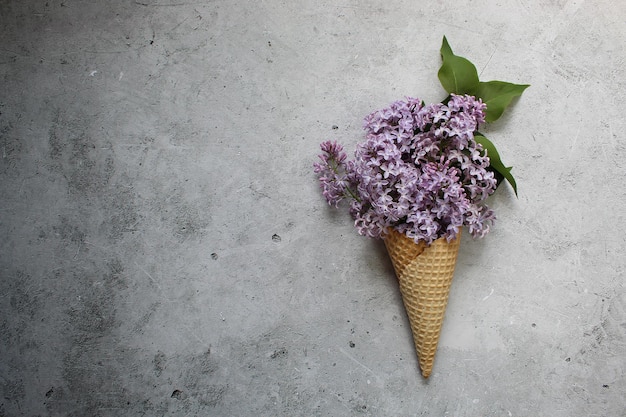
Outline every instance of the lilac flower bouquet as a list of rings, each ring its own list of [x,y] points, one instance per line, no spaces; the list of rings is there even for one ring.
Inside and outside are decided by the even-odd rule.
[[[449,241],[456,238],[462,226],[467,226],[472,237],[483,237],[488,233],[495,218],[494,212],[484,202],[504,178],[517,190],[509,168],[503,165],[493,144],[477,131],[481,124],[497,119],[513,97],[520,95],[527,86],[494,81],[480,82],[474,65],[464,58],[454,55],[444,37],[441,53],[443,61],[438,77],[450,95],[442,103],[426,104],[418,99],[410,98],[394,102],[388,107],[371,113],[364,119],[365,140],[357,145],[353,161],[348,159],[343,147],[336,142],[327,141],[321,144],[320,162],[314,164],[314,171],[318,174],[323,194],[329,204],[336,206],[344,199],[350,200],[350,212],[361,235],[382,239],[392,228],[417,242],[423,241],[429,244],[443,236]]]
[[[485,104],[471,96],[452,95],[447,103],[425,105],[417,99],[410,98],[392,103],[389,107],[370,114],[365,120],[366,140],[357,146],[354,160],[349,162],[342,146],[337,143],[326,142],[321,145],[322,152],[320,163],[315,164],[315,171],[319,174],[324,195],[329,203],[336,206],[346,197],[351,198],[350,211],[360,234],[380,239],[392,227],[416,241],[431,242],[441,237],[454,240],[464,224],[473,236],[485,236],[494,217],[493,212],[483,201],[496,190],[496,180],[493,172],[488,170],[489,158],[474,138],[474,133],[483,121]]]
[[[349,208],[359,234],[383,239],[396,273],[410,324],[422,374],[427,379],[431,373],[458,253],[461,229],[466,226],[473,237],[483,237],[488,233],[495,218],[494,212],[486,205],[486,200],[505,179],[517,194],[516,183],[508,167],[503,164],[495,147],[478,129],[482,124],[498,119],[514,97],[521,95],[528,86],[496,81],[480,82],[475,66],[465,58],[455,55],[444,36],[441,49],[442,65],[437,75],[448,96],[441,103],[427,104],[417,98],[405,98],[369,115],[364,119],[365,140],[357,145],[353,159],[349,159],[340,143],[328,141],[321,144],[322,155],[313,168],[319,177],[323,195],[330,205],[338,206],[344,199],[349,201]]]

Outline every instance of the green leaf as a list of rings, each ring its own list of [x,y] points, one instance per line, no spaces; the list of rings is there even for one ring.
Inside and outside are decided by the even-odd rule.
[[[446,37],[444,36],[442,41],[442,45],[440,51],[442,58],[444,59],[450,56],[453,56],[454,54],[448,42]]]
[[[448,93],[461,94],[470,94],[478,87],[479,81],[477,70],[473,64],[468,60],[454,54],[444,35],[440,52],[442,57],[442,65],[438,72],[438,77],[443,87]]]
[[[514,84],[501,81],[491,81],[487,82],[479,82],[475,92],[475,96],[481,98],[486,105],[485,120],[488,122],[492,122],[496,120],[501,116],[503,112],[510,104],[513,98],[520,96],[529,85]]]
[[[476,142],[481,144],[486,152],[490,160],[490,166],[494,171],[498,180],[498,185],[500,184],[503,178],[507,180],[514,190],[516,197],[517,195],[517,189],[516,182],[513,176],[510,172],[513,167],[506,167],[501,160],[500,156],[495,146],[491,141],[481,134],[476,134],[474,135]]]

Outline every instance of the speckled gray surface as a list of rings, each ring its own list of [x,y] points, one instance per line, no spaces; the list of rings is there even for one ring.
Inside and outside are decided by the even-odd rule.
[[[626,3],[605,0],[515,1],[289,1],[59,0],[0,0],[0,365],[0,416],[8,416],[552,416],[623,416],[626,409],[626,344],[624,139]],[[326,206],[311,169],[321,141],[336,138],[350,148],[362,138],[361,119],[368,113],[408,94],[433,102],[445,97],[436,77],[441,39],[445,33],[455,52],[475,62],[482,78],[532,84],[502,119],[482,130],[498,145],[505,162],[514,166],[520,189],[519,199],[503,187],[490,200],[500,220],[484,240],[463,240],[433,374],[428,381],[421,378],[394,275],[382,243],[357,236],[347,213]]]

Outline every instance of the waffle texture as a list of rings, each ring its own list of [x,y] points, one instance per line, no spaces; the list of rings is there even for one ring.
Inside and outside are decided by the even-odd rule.
[[[410,323],[421,370],[424,377],[428,378],[431,374],[449,294],[450,287],[454,273],[460,242],[460,233],[454,241],[448,243],[445,238],[438,239],[429,246],[422,241],[418,244],[403,234],[393,230],[385,238],[385,244],[398,279],[403,301]]]

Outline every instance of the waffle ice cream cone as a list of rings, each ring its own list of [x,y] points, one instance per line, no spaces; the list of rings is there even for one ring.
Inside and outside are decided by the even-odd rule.
[[[437,347],[457,258],[460,241],[460,232],[455,240],[448,243],[445,238],[438,239],[429,245],[423,242],[417,244],[405,235],[393,230],[386,236],[384,240],[398,279],[403,301],[410,323],[421,370],[424,377],[428,378],[431,373]]]

